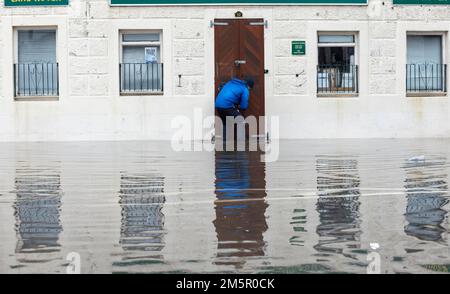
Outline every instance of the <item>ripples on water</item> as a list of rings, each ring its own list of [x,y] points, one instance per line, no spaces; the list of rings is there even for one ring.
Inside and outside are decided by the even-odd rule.
[[[368,253],[375,251],[380,254],[382,273],[419,273],[448,272],[450,262],[449,233],[449,140],[360,140],[306,141],[282,141],[279,161],[271,163],[260,162],[261,152],[170,152],[170,144],[161,142],[135,142],[0,144],[0,273],[64,273],[67,265],[66,257],[71,251],[81,254],[82,273],[159,273],[204,272],[317,273],[336,272],[366,273]],[[407,160],[411,157],[424,154],[426,160]],[[379,249],[372,249],[370,243],[379,243]]]
[[[265,185],[265,163],[259,161],[261,152],[215,152],[215,193],[216,197],[215,206],[216,217],[213,222],[217,236],[218,243],[215,264],[220,265],[232,265],[237,269],[241,269],[245,264],[248,258],[260,257],[265,256],[265,245],[264,234],[268,228],[265,213],[267,207]]]
[[[47,261],[57,258],[58,254],[56,253],[60,251],[59,237],[62,231],[62,225],[60,219],[60,211],[62,194],[60,174],[57,168],[38,166],[31,166],[24,162],[19,162],[15,174],[15,192],[16,198],[12,205],[14,210],[15,224],[15,228],[17,239],[15,253],[22,265],[30,265]],[[32,256],[26,253],[34,253]]]
[[[439,242],[444,242],[443,233],[448,230],[443,226],[447,213],[444,207],[448,202],[448,174],[447,172],[448,166],[445,158],[430,158],[424,162],[407,162],[404,166],[406,173],[405,185],[404,186],[407,193],[407,204],[405,217],[408,224],[405,227],[405,234],[413,236],[421,240]]]
[[[358,174],[358,160],[351,158],[346,158],[323,156],[319,156],[316,161],[318,198],[316,206],[320,222],[316,230],[319,237],[318,243],[314,248],[318,251],[318,255],[327,256],[330,252],[334,253],[345,254],[343,247],[356,249],[360,247],[360,225],[359,204],[360,190],[359,192],[360,180]]]
[[[161,252],[164,247],[164,216],[161,210],[165,202],[164,189],[164,177],[157,173],[151,174],[132,174],[122,173],[120,179],[119,203],[121,207],[122,214],[120,239],[119,243],[124,251],[122,262],[116,262],[112,265],[123,267],[137,265],[157,263],[164,259]]]

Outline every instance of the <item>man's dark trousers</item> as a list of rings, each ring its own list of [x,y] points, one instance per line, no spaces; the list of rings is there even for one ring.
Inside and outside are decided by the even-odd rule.
[[[227,130],[226,129],[226,117],[229,116],[235,118],[239,116],[241,116],[243,120],[243,116],[237,108],[216,108],[218,112],[222,122],[223,130],[223,141],[227,140],[226,139]]]

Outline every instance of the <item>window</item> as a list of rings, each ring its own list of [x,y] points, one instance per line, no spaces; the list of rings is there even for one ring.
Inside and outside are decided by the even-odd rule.
[[[56,55],[56,30],[52,29],[19,29],[15,31],[17,48],[16,55],[16,61],[14,65],[14,79],[15,97],[24,97],[49,96],[58,96],[59,92],[58,75],[58,65]]]
[[[120,75],[120,90],[121,94],[142,94],[163,93],[163,69],[161,45],[161,32],[147,31],[131,32],[121,33],[121,52]]]
[[[333,34],[318,34],[318,55],[317,78],[317,93],[321,95],[350,94],[354,94],[358,93],[358,66],[356,63],[356,34],[346,33]]]
[[[446,65],[443,61],[443,35],[427,35],[409,34],[407,37],[407,54],[406,77],[406,90],[409,94],[428,92],[446,92]]]

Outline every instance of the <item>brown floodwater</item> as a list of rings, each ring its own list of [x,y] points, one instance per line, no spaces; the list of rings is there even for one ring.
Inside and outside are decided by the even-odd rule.
[[[374,252],[378,255],[381,273],[440,273],[450,271],[449,222],[450,140],[444,139],[397,140],[281,140],[278,161],[264,163],[260,161],[261,152],[227,152],[221,151],[173,152],[169,142],[82,142],[60,143],[0,143],[0,273],[65,273],[69,262],[65,259],[72,251],[80,255],[82,273],[366,273]]]

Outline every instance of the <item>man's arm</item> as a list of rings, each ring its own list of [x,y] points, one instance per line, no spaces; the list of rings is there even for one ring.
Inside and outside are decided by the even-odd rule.
[[[246,110],[248,108],[249,104],[249,91],[246,87],[243,91],[241,96],[240,107],[241,110]]]

